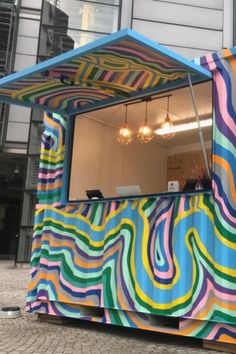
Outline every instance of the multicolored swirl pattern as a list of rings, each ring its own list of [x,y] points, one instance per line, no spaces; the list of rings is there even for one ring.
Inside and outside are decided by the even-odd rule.
[[[39,64],[33,70],[11,79],[0,85],[0,99],[7,102],[27,105],[32,108],[37,107],[51,112],[55,112],[67,115],[73,115],[85,110],[91,110],[98,106],[105,105],[126,99],[139,96],[151,89],[165,90],[169,80],[174,84],[176,80],[182,82],[182,86],[186,84],[187,76],[186,65],[178,59],[174,59],[170,54],[163,54],[154,47],[143,40],[137,41],[133,32],[129,30],[123,30],[117,34],[113,34],[107,37],[107,42],[97,45],[91,49],[90,45],[70,51],[71,57],[66,53],[59,57],[58,62],[52,58],[45,67],[43,63]],[[199,82],[206,80],[206,76],[196,72],[193,67],[188,67],[193,81]]]
[[[60,205],[62,184],[66,123],[66,118],[53,114],[45,117],[45,131],[42,144],[38,194],[39,202],[36,214],[31,265],[32,269],[32,278],[28,292],[27,309],[30,311],[83,319],[186,336],[190,336],[232,343],[236,343],[236,182],[234,170],[236,163],[236,122],[235,103],[233,94],[236,83],[236,58],[230,50],[224,52],[223,60],[216,54],[210,55],[201,59],[201,65],[207,66],[214,74],[214,112],[213,145],[213,163],[212,168],[213,192],[188,196],[140,198],[136,200],[108,201],[104,203],[80,203],[73,205]]]

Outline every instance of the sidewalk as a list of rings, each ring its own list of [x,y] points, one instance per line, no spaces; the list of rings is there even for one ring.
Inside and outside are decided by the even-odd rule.
[[[0,319],[0,354],[12,353],[17,354],[80,354],[96,353],[97,354],[143,354],[147,353],[164,354],[216,354],[220,352],[206,350],[201,348],[201,342],[193,339],[156,334],[142,331],[138,331],[120,327],[100,325],[83,321],[79,321],[72,325],[57,325],[39,322],[36,315],[24,314],[24,307],[26,295],[26,287],[29,280],[29,269],[15,269],[13,262],[4,261],[0,261],[0,307],[7,306],[21,306],[23,317],[15,319]]]

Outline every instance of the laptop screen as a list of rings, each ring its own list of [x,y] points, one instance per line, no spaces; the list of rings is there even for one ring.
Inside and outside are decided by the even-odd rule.
[[[141,195],[141,191],[139,185],[132,185],[130,186],[120,186],[115,188],[117,196],[122,197],[134,196]]]

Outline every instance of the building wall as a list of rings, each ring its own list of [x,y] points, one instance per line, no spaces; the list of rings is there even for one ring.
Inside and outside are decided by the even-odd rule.
[[[195,58],[203,55],[209,52],[217,51],[225,47],[233,46],[233,1],[229,0],[206,0],[208,1],[196,0],[192,1],[188,0],[148,0],[144,1],[140,0],[123,0],[122,27],[130,27],[139,32],[147,36],[160,44],[167,46],[176,52],[183,55],[188,58]]]

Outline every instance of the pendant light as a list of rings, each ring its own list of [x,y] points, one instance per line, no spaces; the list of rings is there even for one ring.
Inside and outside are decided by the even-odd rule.
[[[132,135],[132,131],[129,129],[127,119],[128,111],[128,107],[129,106],[125,105],[125,121],[121,128],[120,128],[117,139],[119,143],[126,145],[128,145],[133,139]]]
[[[146,143],[150,142],[153,138],[153,131],[151,127],[147,124],[147,108],[148,102],[146,99],[145,104],[146,102],[145,111],[145,119],[144,123],[140,128],[137,136],[141,143]]]
[[[167,115],[164,122],[162,123],[161,128],[162,129],[168,132],[169,129],[170,131],[173,126],[173,124],[169,116],[169,102],[170,96],[167,96]],[[169,132],[171,133],[167,133],[161,136],[165,139],[168,140],[172,139],[175,135],[175,133],[171,132],[173,133]]]

